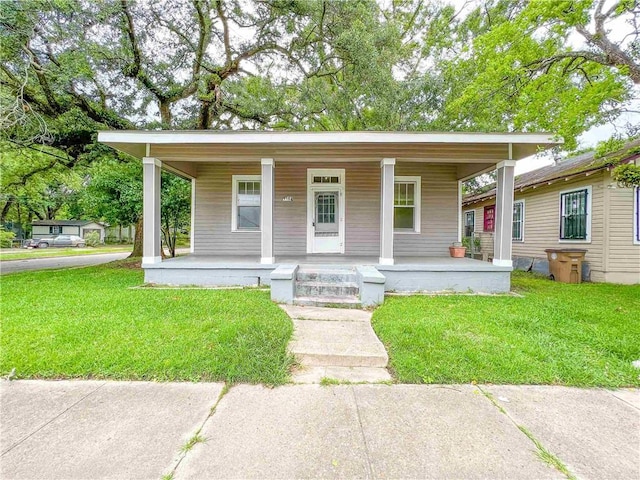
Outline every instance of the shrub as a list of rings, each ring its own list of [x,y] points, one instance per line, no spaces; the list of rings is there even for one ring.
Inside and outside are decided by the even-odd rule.
[[[98,232],[94,231],[89,233],[85,236],[85,240],[87,245],[93,247],[97,246],[100,242],[100,235]]]
[[[11,231],[7,231],[3,229],[0,229],[0,247],[5,248],[10,248],[12,245],[12,241],[15,237],[15,233]]]

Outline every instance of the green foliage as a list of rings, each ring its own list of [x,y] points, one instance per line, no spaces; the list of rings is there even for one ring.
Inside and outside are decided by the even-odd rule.
[[[136,224],[142,214],[142,164],[136,161],[119,162],[114,160],[107,160],[94,165],[90,172],[90,181],[83,193],[80,202],[87,216],[101,219],[111,224],[120,225]]]
[[[15,233],[11,231],[7,231],[3,228],[0,228],[0,247],[5,248],[10,248],[12,245],[12,241],[15,237]]]
[[[481,242],[479,237],[473,237],[473,242],[475,252],[479,252],[481,248]],[[464,237],[462,240],[462,246],[466,247],[469,252],[471,248],[471,239],[472,237]]]
[[[86,244],[91,247],[95,247],[99,245],[100,243],[100,234],[97,232],[93,231],[88,234],[84,237]]]
[[[164,241],[169,249],[170,256],[175,258],[178,235],[181,231],[189,226],[190,222],[191,196],[191,183],[185,179],[169,173],[164,172],[162,176],[162,191],[161,200],[162,232]]]
[[[613,171],[613,178],[620,186],[629,188],[636,187],[640,187],[640,166],[639,166],[630,163],[617,166]]]

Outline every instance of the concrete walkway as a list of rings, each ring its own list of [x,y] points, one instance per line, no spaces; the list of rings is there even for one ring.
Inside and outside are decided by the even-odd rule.
[[[507,478],[530,479],[565,478],[569,475],[587,479],[640,479],[640,390],[589,390],[558,387],[449,385],[445,386],[387,385],[293,385],[275,388],[237,384],[222,396],[223,384],[74,381],[1,381],[0,386],[0,479],[79,479],[102,478],[157,479],[170,474],[174,479],[259,478]]]
[[[358,383],[362,382],[371,383],[388,382],[392,379],[386,368],[388,361],[388,355],[382,343],[378,338],[371,325],[372,312],[354,309],[329,308],[306,306],[280,305],[282,309],[291,317],[294,327],[293,337],[288,347],[290,352],[294,354],[299,364],[299,369],[293,373],[293,382],[298,383],[319,383],[324,380]]]

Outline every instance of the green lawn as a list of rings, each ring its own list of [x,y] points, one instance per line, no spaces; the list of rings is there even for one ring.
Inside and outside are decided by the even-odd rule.
[[[9,251],[8,250],[0,251],[0,260],[4,261],[19,260],[35,258],[46,258],[64,256],[72,256],[87,255],[105,253],[132,252],[132,245],[115,245],[113,246],[87,247],[85,248],[56,248],[34,249],[16,249]]]
[[[0,278],[1,301],[0,374],[5,375],[15,367],[17,378],[96,378],[203,381],[224,380],[232,382],[279,384],[287,381],[291,359],[285,350],[292,332],[292,324],[286,314],[270,301],[268,292],[248,289],[228,290],[184,290],[128,289],[143,282],[142,272],[125,262],[104,266],[69,270],[29,272],[6,275]]]
[[[375,312],[373,318],[374,329],[388,349],[391,367],[399,382],[420,383],[464,383],[557,384],[577,386],[640,386],[640,371],[631,366],[631,362],[640,358],[640,285],[588,284],[574,285],[562,284],[521,272],[514,272],[512,279],[513,289],[523,296],[420,296],[387,298],[384,305]]]

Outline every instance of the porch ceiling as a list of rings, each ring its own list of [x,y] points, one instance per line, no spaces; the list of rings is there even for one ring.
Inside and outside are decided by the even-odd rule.
[[[514,161],[523,158],[563,142],[546,133],[525,134],[518,133],[353,132],[281,132],[209,131],[107,131],[99,133],[99,141],[136,157],[151,156],[165,162],[254,161],[264,157],[272,157],[278,161],[315,162],[320,161],[377,161],[388,156],[403,161],[478,164],[495,163],[508,159],[510,147]]]

